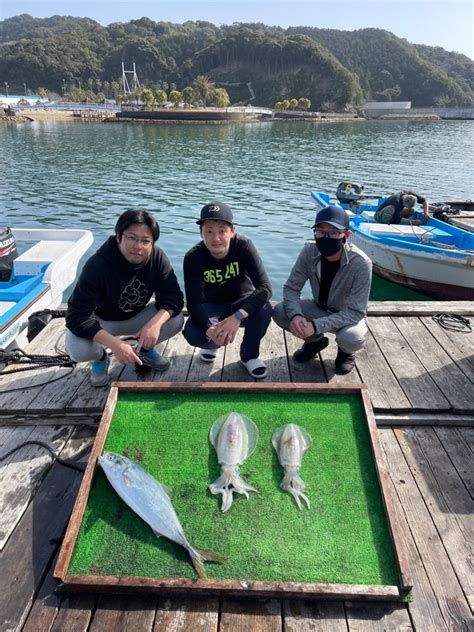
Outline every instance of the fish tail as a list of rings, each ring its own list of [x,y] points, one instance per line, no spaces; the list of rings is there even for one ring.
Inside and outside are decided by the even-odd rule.
[[[202,562],[191,555],[191,559],[194,567],[200,579],[208,579],[204,566]]]
[[[209,561],[221,563],[225,561],[226,557],[208,550],[202,549],[195,549],[202,558]]]
[[[206,560],[217,562],[223,562],[226,558],[213,552],[207,550],[203,550],[192,548],[194,547],[188,546],[188,551],[192,561],[194,567],[197,573],[199,578],[204,579],[208,578],[203,562]]]

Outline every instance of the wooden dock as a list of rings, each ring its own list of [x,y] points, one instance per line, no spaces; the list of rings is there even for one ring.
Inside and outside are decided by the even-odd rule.
[[[262,344],[262,356],[269,368],[268,382],[368,383],[402,532],[403,542],[414,582],[413,599],[408,603],[281,599],[257,600],[225,597],[147,596],[96,594],[66,594],[57,590],[52,574],[60,544],[83,474],[65,467],[40,446],[26,443],[40,440],[50,446],[62,460],[85,464],[109,389],[89,386],[85,364],[73,368],[48,368],[9,375],[10,367],[0,374],[0,457],[19,445],[27,444],[0,463],[0,630],[50,631],[75,630],[120,630],[259,631],[420,630],[473,630],[474,586],[472,567],[474,468],[474,334],[445,330],[431,316],[441,311],[462,314],[474,322],[474,303],[371,303],[369,313],[370,334],[365,349],[357,356],[356,369],[346,377],[334,375],[334,338],[318,359],[302,366],[291,358],[299,343],[272,324]],[[220,352],[214,364],[204,364],[180,334],[164,344],[162,350],[172,363],[166,374],[137,374],[132,366],[111,365],[113,378],[120,381],[149,380],[172,382],[253,382],[238,361],[238,344]],[[27,353],[52,354],[63,345],[64,321],[56,319],[26,348]]]

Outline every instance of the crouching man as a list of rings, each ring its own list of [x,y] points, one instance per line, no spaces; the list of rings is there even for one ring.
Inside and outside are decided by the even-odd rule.
[[[180,332],[185,322],[182,313],[183,297],[174,272],[166,255],[155,243],[159,237],[159,225],[151,214],[143,209],[128,209],[119,218],[115,227],[115,235],[110,237],[86,263],[68,303],[66,319],[66,352],[77,362],[90,361],[90,379],[93,386],[105,386],[109,381],[108,371],[110,360],[106,351],[107,347],[121,364],[134,363],[148,366],[157,371],[165,371],[169,366],[169,361],[158,353],[154,346]],[[120,336],[137,337],[137,343],[133,346],[123,340]]]
[[[313,228],[315,240],[304,246],[283,289],[283,301],[274,307],[273,318],[277,324],[302,340],[304,345],[292,356],[299,362],[307,362],[328,345],[329,340],[324,334],[328,332],[335,333],[338,350],[335,363],[336,374],[347,374],[354,368],[355,354],[364,344],[367,331],[366,317],[372,272],[371,260],[359,249],[350,243],[349,215],[339,206],[328,206],[317,213]],[[313,299],[302,299],[300,293],[308,280],[310,283]]]

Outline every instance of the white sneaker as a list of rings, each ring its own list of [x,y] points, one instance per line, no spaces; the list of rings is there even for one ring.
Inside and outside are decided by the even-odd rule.
[[[200,349],[199,356],[200,354],[200,359],[204,362],[208,363],[212,363],[214,361],[218,354],[219,348],[215,348],[217,349]]]

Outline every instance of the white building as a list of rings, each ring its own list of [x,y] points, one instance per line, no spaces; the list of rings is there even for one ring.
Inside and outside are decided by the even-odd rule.
[[[388,114],[407,114],[411,107],[411,101],[394,101],[390,102],[367,102],[362,108],[368,118],[376,118]]]

